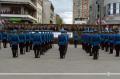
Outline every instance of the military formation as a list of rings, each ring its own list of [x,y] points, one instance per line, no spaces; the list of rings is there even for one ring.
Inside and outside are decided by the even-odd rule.
[[[27,30],[21,31],[11,30],[13,31],[8,31],[0,32],[0,50],[2,47],[1,45],[3,44],[4,49],[5,48],[9,47],[8,46],[9,43],[11,48],[13,58],[17,58],[20,55],[23,55],[27,53],[25,52],[31,52],[33,49],[34,53],[34,57],[36,58],[40,58],[40,56],[45,54],[49,49],[52,49],[54,39],[54,35],[52,31],[48,30]],[[87,32],[83,32],[83,34],[79,35],[77,31],[73,32],[73,37],[74,47],[77,48],[77,45],[80,40],[82,40],[81,45],[82,43],[82,48],[89,56],[93,56],[93,59],[96,60],[99,58],[99,51],[100,49],[106,52],[109,52],[109,54],[114,54],[115,51],[115,56],[118,57],[120,56],[120,34],[108,33],[98,33],[94,30],[91,31],[86,33]],[[65,31],[63,27],[63,29],[61,29],[61,33],[58,37],[58,43],[60,55],[60,59],[64,59],[66,55],[69,42],[69,34],[68,36],[66,29]],[[20,51],[20,54],[19,53]]]
[[[97,33],[95,34],[91,33],[87,34],[89,33],[86,33],[81,35],[82,41],[82,49],[91,56],[93,56],[94,61],[95,60],[98,59],[99,55],[99,51],[100,49],[106,52],[109,52],[109,54],[114,54],[115,51],[115,56],[118,57],[119,57],[120,53],[120,34],[116,34],[110,33],[112,34],[108,33],[99,33],[101,34]]]
[[[46,52],[50,49],[52,48],[53,41],[54,37],[52,31],[46,31],[48,30],[44,31],[46,30],[41,31],[37,30],[33,31],[28,30],[24,31],[19,31],[19,32],[15,30],[7,32],[4,32],[6,31],[0,33],[0,48],[3,41],[3,47],[6,48],[7,48],[9,42],[12,52],[13,58],[17,58],[19,54],[18,52],[20,52],[20,55],[24,55],[26,52],[30,52],[32,49],[34,52],[35,58],[40,58],[40,56],[45,54],[45,52]]]

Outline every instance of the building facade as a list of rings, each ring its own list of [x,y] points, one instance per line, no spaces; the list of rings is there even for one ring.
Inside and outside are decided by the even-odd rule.
[[[37,0],[37,23],[43,24],[42,23],[42,14],[43,6],[43,2],[42,1],[44,0]]]
[[[0,10],[1,18],[7,20],[7,22],[14,23],[33,23],[40,22],[41,19],[40,18],[42,17],[39,17],[43,14],[38,14],[42,12],[41,9],[41,4],[37,3],[40,1],[38,0],[0,0],[1,9]],[[39,18],[40,20],[38,20]]]
[[[54,24],[55,23],[54,19],[55,21],[54,8],[54,7],[51,1],[47,0],[43,0],[43,24]]]
[[[88,22],[89,16],[89,0],[73,0],[73,23],[76,24],[86,24]]]
[[[105,18],[104,18],[107,24],[120,24],[120,0],[104,0],[105,12]]]
[[[120,22],[120,0],[93,0],[91,5],[92,9],[91,13],[92,12],[90,15],[90,22],[91,24],[95,23],[100,24],[98,23],[105,24],[119,24]]]
[[[104,4],[104,0],[91,0],[90,4],[91,2],[90,7],[90,16],[89,23],[92,24],[99,24],[101,20],[102,21],[104,19],[105,15],[105,9]]]

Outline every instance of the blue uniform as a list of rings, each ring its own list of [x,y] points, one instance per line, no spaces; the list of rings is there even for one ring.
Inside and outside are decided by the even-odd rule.
[[[5,32],[2,33],[2,40],[4,49],[5,48],[7,48],[8,36],[9,35]]]
[[[115,37],[114,41],[115,43],[114,44],[116,52],[116,57],[119,57],[120,51],[120,34],[116,34]]]
[[[69,38],[68,35],[61,34],[60,36],[59,34],[58,41],[58,45],[67,45],[68,43]]]
[[[25,47],[26,45],[26,52],[30,52],[30,43],[31,37],[29,32],[27,33],[25,33],[26,41],[25,40],[26,44]]]
[[[69,40],[69,36],[67,34],[63,34],[62,32],[62,34],[58,36],[58,42],[60,54],[60,58],[62,59],[65,58],[66,52],[67,52],[67,48]]]
[[[10,42],[12,50],[13,56],[14,57],[18,57],[18,48],[19,40],[19,36],[16,34],[11,34],[10,37]]]
[[[20,41],[19,42],[20,54],[25,54],[24,47],[25,49],[26,39],[25,35],[26,34],[23,33],[19,34],[19,39]]]
[[[76,31],[75,33],[73,33],[74,45],[75,48],[77,48],[77,44],[78,44],[79,37]]]

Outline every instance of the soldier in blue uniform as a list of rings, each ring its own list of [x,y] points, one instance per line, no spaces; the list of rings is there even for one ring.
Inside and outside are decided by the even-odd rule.
[[[110,50],[110,54],[113,54],[114,46],[114,41],[115,37],[114,39],[115,35],[114,34],[110,34],[109,37],[109,44]]]
[[[20,53],[21,55],[25,54],[25,39],[26,41],[25,35],[22,31],[19,35],[19,41],[20,39],[19,43]]]
[[[41,49],[41,45],[42,44],[41,40],[42,42],[41,35],[39,32],[36,32],[33,37],[33,48],[35,56],[35,58],[40,58]]]
[[[116,56],[117,57],[119,57],[120,49],[120,34],[116,34],[115,37],[114,41],[115,43]]]
[[[79,38],[78,33],[75,31],[73,34],[74,43],[74,47],[77,48],[77,46]]]
[[[51,41],[50,39],[51,47],[52,49],[52,45],[54,41],[54,35],[51,31],[51,37],[50,35]]]
[[[26,38],[26,52],[30,52],[30,41],[31,37],[30,39],[30,34],[28,30],[25,34]]]
[[[105,34],[105,38],[104,42],[105,46],[105,51],[108,52],[109,50],[109,34]]]
[[[65,30],[62,30],[61,32],[62,34],[58,36],[58,42],[60,54],[60,58],[62,59],[65,58],[65,57],[67,50],[69,38],[68,35],[67,35]]]
[[[0,49],[1,49],[2,37],[2,32],[0,32]]]
[[[105,35],[104,34],[100,34],[101,40],[101,41],[100,45],[102,50],[106,49],[105,48]]]
[[[8,37],[7,32],[3,32],[2,35],[2,40],[4,49],[5,48],[7,48]]]
[[[93,58],[94,60],[98,59],[99,53],[100,44],[101,40],[100,42],[100,36],[97,34],[93,35],[92,36],[92,50]]]
[[[33,31],[28,32],[30,33],[30,50],[33,50],[33,40],[32,42],[33,38],[32,40],[34,33]]]
[[[19,38],[18,33],[17,35],[16,31],[12,31],[14,32],[10,35],[9,39],[10,37],[10,42],[12,51],[13,57],[14,58],[18,57],[18,50]]]
[[[85,39],[86,35],[84,34],[82,34],[81,37],[82,49],[85,50]]]
[[[45,40],[44,33],[42,30],[41,35],[41,40],[42,38],[41,44],[42,42],[41,47],[41,53],[39,54],[44,55],[45,49],[45,42],[44,38]]]

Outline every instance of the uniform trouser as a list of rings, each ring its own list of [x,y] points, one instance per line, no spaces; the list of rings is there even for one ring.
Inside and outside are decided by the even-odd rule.
[[[86,53],[89,53],[89,45],[86,45],[85,48]]]
[[[34,43],[30,42],[30,50],[34,49],[33,48],[32,44]]]
[[[83,42],[82,45],[82,49],[85,50],[85,46]]]
[[[93,46],[92,51],[93,55],[93,59],[98,59],[99,53],[99,46]]]
[[[1,44],[2,42],[0,40],[0,50],[1,48]]]
[[[20,53],[21,54],[25,54],[24,49],[24,43],[19,43]]]
[[[89,55],[92,56],[93,55],[92,52],[92,46],[90,45],[89,44],[88,49]]]
[[[41,44],[41,53],[39,54],[44,55],[44,44]]]
[[[61,59],[65,58],[65,57],[67,50],[67,45],[59,45],[60,57]]]
[[[50,48],[52,48],[52,40],[50,43]]]
[[[74,40],[74,47],[77,48],[78,41],[76,40]]]
[[[105,43],[105,52],[108,52],[109,48],[109,47],[108,43]]]
[[[116,45],[115,44],[116,56],[117,57],[119,57],[120,49],[120,44]]]
[[[101,45],[100,45],[102,50],[104,50],[105,45],[103,44],[105,43],[101,43]]]
[[[40,58],[41,49],[40,51],[41,48],[40,45],[34,45],[33,50],[34,50],[35,58]]]
[[[30,52],[30,43],[28,42],[26,42],[26,52]]]
[[[6,48],[7,48],[7,40],[5,39],[3,39],[3,47]]]
[[[18,45],[16,44],[17,45],[12,45],[12,53],[14,58],[17,57],[18,57]]]
[[[112,43],[110,45],[110,54],[113,54],[113,51],[114,47]]]

